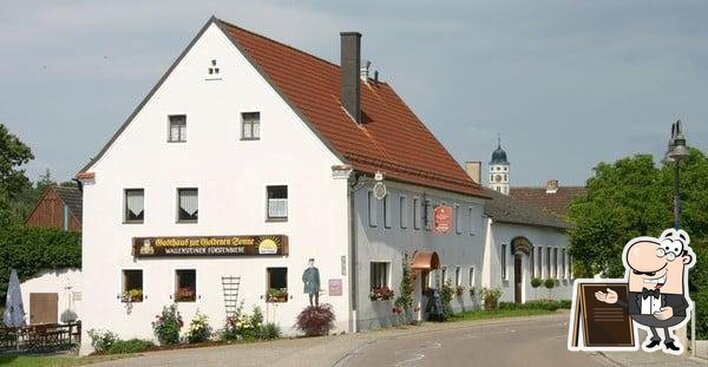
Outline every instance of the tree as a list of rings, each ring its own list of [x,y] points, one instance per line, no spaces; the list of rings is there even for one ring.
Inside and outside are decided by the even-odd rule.
[[[28,188],[31,189],[31,184],[24,170],[19,168],[34,158],[30,148],[18,139],[15,135],[11,134],[3,124],[0,124],[0,226],[5,227],[22,219],[21,212],[17,207],[16,201]]]
[[[673,185],[675,170],[674,162],[657,166],[650,155],[637,155],[621,159],[612,164],[601,162],[594,169],[594,175],[587,180],[588,195],[577,199],[570,205],[569,218],[575,227],[570,232],[571,252],[574,259],[576,277],[590,277],[598,273],[608,277],[622,277],[624,272],[621,256],[625,243],[635,237],[645,235],[657,236],[665,229],[673,226]],[[689,148],[692,156],[681,164],[682,227],[691,235],[694,244],[708,239],[708,193],[705,189],[705,184],[708,180],[708,158],[696,148]]]

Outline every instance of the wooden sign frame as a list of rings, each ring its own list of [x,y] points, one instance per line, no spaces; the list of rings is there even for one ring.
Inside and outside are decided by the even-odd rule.
[[[635,326],[627,310],[616,304],[612,305],[602,304],[602,307],[597,307],[599,301],[594,299],[594,293],[599,290],[604,291],[608,288],[615,290],[620,300],[626,301],[628,293],[628,284],[623,282],[601,282],[589,280],[583,281],[575,281],[573,293],[573,301],[569,325],[568,348],[572,350],[583,350],[587,351],[600,350],[637,350]],[[591,335],[593,327],[596,330],[615,330],[605,333]],[[609,328],[607,323],[611,323]]]

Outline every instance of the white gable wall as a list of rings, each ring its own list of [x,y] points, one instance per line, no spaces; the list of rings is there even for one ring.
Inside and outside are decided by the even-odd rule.
[[[164,306],[170,304],[176,269],[196,269],[198,301],[194,303],[179,303],[186,326],[197,309],[208,315],[214,329],[223,327],[224,312],[221,275],[242,276],[241,298],[248,312],[254,304],[264,308],[267,320],[277,322],[288,333],[296,315],[307,303],[300,278],[309,257],[315,257],[324,289],[329,278],[343,279],[343,297],[322,297],[322,301],[333,304],[342,330],[346,328],[348,280],[341,275],[340,256],[347,255],[348,228],[347,211],[347,181],[332,179],[331,166],[342,163],[315,135],[232,44],[216,25],[212,24],[108,150],[88,171],[95,173],[95,182],[84,185],[83,247],[84,297],[93,307],[86,307],[83,315],[84,329],[101,328],[116,332],[123,338],[153,338],[151,323]],[[130,240],[134,237],[166,236],[259,235],[282,234],[289,236],[290,255],[286,257],[196,257],[149,259],[133,259]],[[268,266],[288,266],[288,290],[293,297],[287,304],[266,304],[261,298],[266,292],[265,273]],[[143,269],[145,302],[134,304],[130,315],[117,297],[122,290],[122,269]],[[284,223],[266,223],[266,185],[288,185],[289,220]],[[176,223],[176,188],[199,188],[199,222],[194,224]],[[143,224],[123,224],[123,191],[127,188],[143,188],[145,193],[145,219]],[[241,141],[241,112],[261,112],[261,140]],[[187,114],[187,143],[168,143],[168,114]],[[218,61],[220,81],[205,81],[212,58]],[[87,351],[90,340],[84,331],[82,352]]]

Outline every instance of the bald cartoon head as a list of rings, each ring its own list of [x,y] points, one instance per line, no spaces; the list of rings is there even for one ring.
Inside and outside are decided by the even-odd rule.
[[[687,283],[687,270],[695,264],[695,255],[689,245],[691,240],[684,230],[666,229],[659,238],[647,237],[641,237],[631,240],[624,248],[623,259],[629,284],[630,292],[641,292],[643,288],[652,289],[660,289],[662,294],[684,294]]]

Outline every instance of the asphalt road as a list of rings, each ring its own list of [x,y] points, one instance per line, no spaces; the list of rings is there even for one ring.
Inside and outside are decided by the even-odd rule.
[[[512,321],[500,324],[478,325],[411,335],[396,336],[385,340],[380,340],[360,348],[350,355],[345,365],[356,367],[391,366],[399,367],[416,366],[512,366],[516,367],[531,366],[572,366],[576,367],[607,366],[606,360],[595,354],[579,352],[570,352],[566,350],[567,324],[565,318],[543,318]]]

